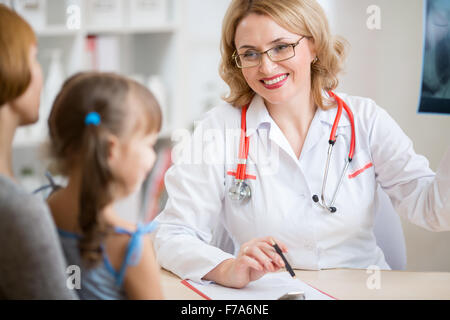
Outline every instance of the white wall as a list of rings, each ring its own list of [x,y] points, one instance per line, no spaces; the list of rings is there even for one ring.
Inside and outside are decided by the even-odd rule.
[[[184,41],[184,56],[186,68],[185,80],[186,90],[186,96],[188,103],[186,107],[189,119],[198,119],[209,109],[217,105],[222,101],[220,96],[227,92],[227,86],[221,79],[218,72],[220,59],[220,40],[222,20],[230,0],[215,0],[211,1],[199,0],[185,0],[183,3],[183,22],[182,29]]]
[[[339,91],[343,91],[356,95],[370,97],[389,112],[405,132],[413,141],[416,152],[429,158],[431,168],[435,171],[450,143],[444,138],[450,135],[450,116],[425,115],[417,113],[422,63],[423,9],[423,0],[320,0],[329,16],[332,32],[345,37],[351,44],[350,54],[347,60],[346,73],[342,76]],[[423,271],[450,271],[450,258],[448,246],[450,242],[450,232],[438,233],[429,232],[410,223],[402,218],[402,222],[406,240],[408,261],[407,270]],[[365,24],[369,16],[366,11],[370,5],[377,5],[381,10],[381,30],[369,30]]]

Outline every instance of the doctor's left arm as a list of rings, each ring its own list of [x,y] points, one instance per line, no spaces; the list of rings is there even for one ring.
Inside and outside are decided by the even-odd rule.
[[[369,134],[370,138],[371,151],[374,163],[377,180],[391,199],[396,211],[413,223],[431,231],[445,231],[450,230],[450,147],[446,152],[435,173],[429,168],[429,164],[426,158],[415,153],[412,142],[393,119],[382,108],[377,108],[375,114],[375,120]]]
[[[210,244],[214,230],[220,221],[224,194],[225,174],[223,155],[224,142],[223,127],[220,131],[221,125],[207,119],[197,126],[191,139],[183,149],[181,158],[168,171],[165,177],[165,183],[169,197],[165,208],[157,218],[159,226],[154,239],[154,246],[159,264],[164,268],[173,272],[182,278],[202,282],[202,277],[222,262],[235,257]]]

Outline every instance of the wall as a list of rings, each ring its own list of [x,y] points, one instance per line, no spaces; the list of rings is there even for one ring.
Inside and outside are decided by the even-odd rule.
[[[415,150],[429,159],[431,168],[435,171],[450,143],[443,138],[450,135],[450,117],[445,116],[417,114],[422,63],[423,7],[423,0],[338,0],[322,0],[321,2],[329,16],[332,32],[345,37],[351,45],[345,72],[341,78],[340,90],[356,95],[370,97],[388,111],[414,143]],[[429,232],[412,224],[401,218],[406,240],[408,261],[407,269],[413,271],[450,271],[450,258],[448,247],[450,240],[450,232],[437,233]],[[370,15],[365,11],[371,5],[377,5],[381,10],[381,30],[369,30],[365,24]]]
[[[220,40],[222,20],[230,0],[215,0],[211,1],[197,0],[188,0],[183,2],[183,25],[182,29],[184,42],[184,55],[186,70],[184,78],[185,80],[187,103],[185,111],[189,119],[198,119],[209,109],[223,102],[220,97],[228,91],[226,84],[222,81],[218,73],[220,58]]]

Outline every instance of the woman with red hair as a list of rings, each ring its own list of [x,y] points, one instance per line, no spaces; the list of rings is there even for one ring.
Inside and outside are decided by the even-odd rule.
[[[32,124],[38,120],[40,95],[42,88],[42,70],[37,58],[37,40],[32,28],[18,15],[7,7],[0,4],[0,240],[2,247],[0,254],[0,299],[73,299],[77,296],[67,288],[65,273],[65,261],[52,219],[45,203],[40,199],[26,193],[16,182],[12,168],[12,142],[16,129],[20,126]]]

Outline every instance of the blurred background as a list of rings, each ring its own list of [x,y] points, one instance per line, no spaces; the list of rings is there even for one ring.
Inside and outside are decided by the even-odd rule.
[[[220,58],[219,44],[222,19],[230,0],[0,0],[16,9],[35,28],[39,43],[39,59],[43,68],[45,80],[41,104],[41,115],[39,123],[19,130],[14,140],[14,170],[26,188],[31,191],[46,183],[45,174],[48,163],[43,147],[46,139],[46,121],[53,100],[65,78],[79,71],[86,70],[114,71],[134,78],[149,87],[157,97],[163,110],[164,124],[157,146],[158,159],[154,169],[140,191],[116,205],[122,216],[132,221],[152,219],[162,208],[166,200],[163,177],[170,164],[171,137],[175,129],[191,129],[195,121],[206,111],[221,102],[221,98],[228,90],[218,74],[218,66]],[[450,117],[433,114],[418,114],[421,86],[425,0],[319,0],[328,16],[332,32],[345,38],[352,44],[338,90],[360,96],[370,97],[388,111],[414,143],[415,150],[429,159],[431,168],[435,171],[450,143],[444,137],[450,136]],[[447,245],[450,241],[450,233],[432,233],[415,226],[401,218],[406,244],[408,261],[406,269],[412,271],[450,271],[450,257]]]

